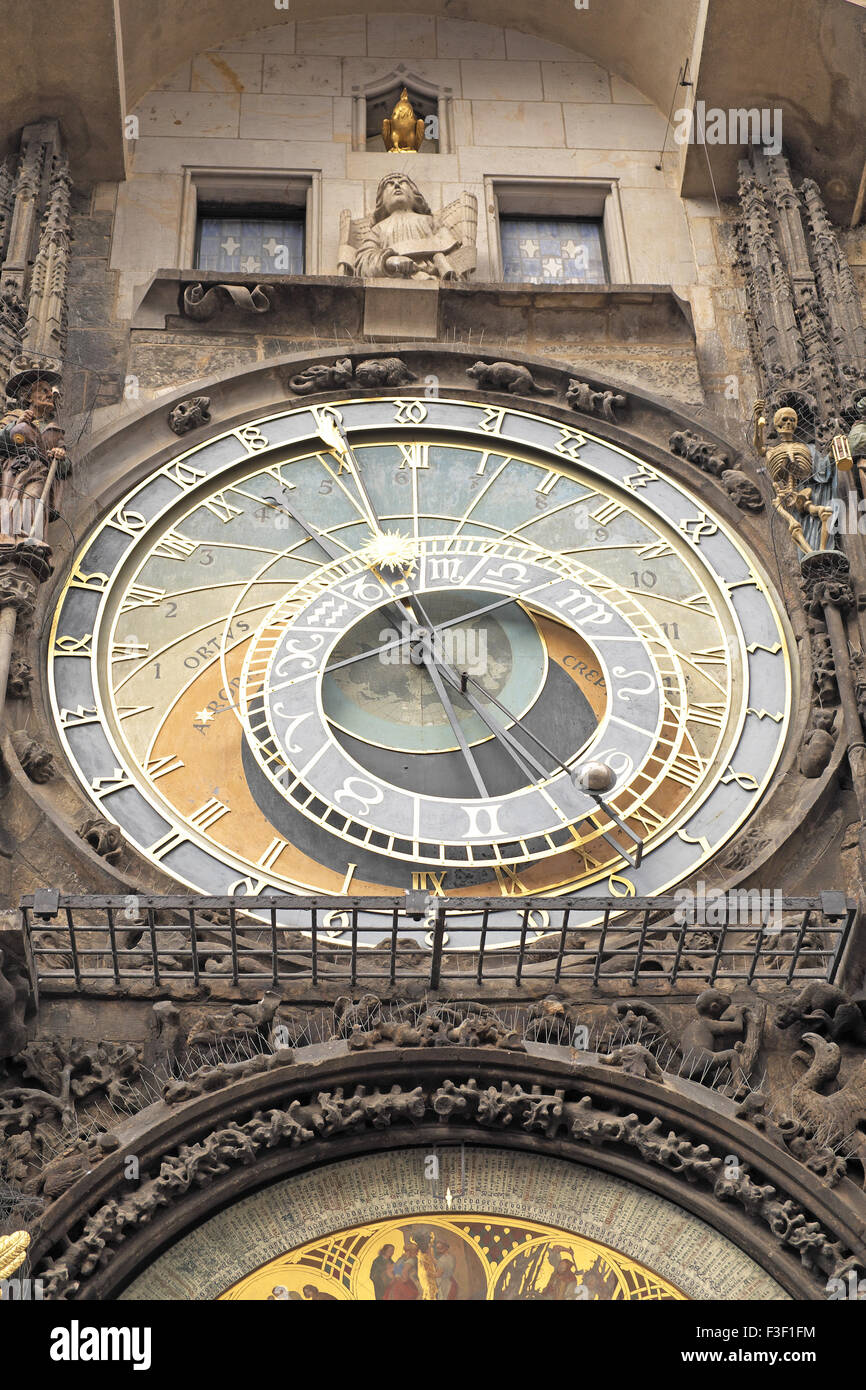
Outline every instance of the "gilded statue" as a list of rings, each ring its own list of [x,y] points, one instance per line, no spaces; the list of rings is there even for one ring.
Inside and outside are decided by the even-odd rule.
[[[425,138],[425,121],[421,118],[417,118],[408,96],[408,90],[404,85],[398,100],[389,117],[384,118],[382,126],[382,135],[386,150],[390,153],[401,153],[418,152]]]
[[[406,174],[396,171],[385,176],[378,185],[373,214],[354,221],[347,209],[341,216],[340,268],[343,273],[366,278],[387,278],[431,282],[463,279],[474,269],[476,260],[477,199],[467,191],[435,215],[415,182]]]
[[[774,490],[773,507],[786,522],[790,534],[796,545],[806,554],[815,553],[805,540],[800,517],[811,516],[820,518],[821,526],[819,550],[827,549],[830,519],[834,513],[831,507],[818,505],[811,500],[811,488],[802,486],[812,474],[813,464],[811,452],[808,446],[794,438],[798,422],[797,412],[790,406],[782,407],[774,413],[773,421],[778,439],[768,445],[765,440],[766,420],[764,415],[765,401],[757,400],[753,410],[754,435],[753,439],[755,450],[765,458]]]
[[[29,1233],[19,1230],[7,1235],[0,1236],[0,1281],[4,1281],[10,1278],[14,1273],[25,1261],[31,1240]]]
[[[10,379],[8,390],[14,402],[0,418],[0,542],[11,543],[25,539],[35,544],[44,542],[45,529],[52,515],[48,499],[56,500],[56,481],[65,477],[69,470],[62,429],[56,420],[56,404],[59,393],[59,375],[52,371],[34,369],[22,372]]]

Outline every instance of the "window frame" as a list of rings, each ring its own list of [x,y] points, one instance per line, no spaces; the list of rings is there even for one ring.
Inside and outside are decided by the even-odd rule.
[[[184,167],[184,182],[178,248],[178,268],[186,270],[197,270],[199,235],[199,218],[203,209],[219,208],[223,215],[230,215],[232,210],[266,206],[272,210],[271,215],[278,215],[280,209],[302,211],[304,224],[304,275],[318,275],[321,261],[321,170],[237,170],[192,167]]]
[[[197,204],[196,230],[194,250],[194,268],[205,270],[199,265],[200,258],[202,222],[204,218],[227,219],[241,215],[252,220],[267,219],[295,222],[303,227],[303,263],[306,268],[306,213],[299,208],[295,211],[291,205],[283,205],[248,203],[217,203],[201,200]],[[291,273],[292,272],[263,272],[269,274]]]
[[[489,175],[484,178],[491,277],[495,282],[512,285],[520,282],[505,281],[500,227],[503,217],[563,217],[600,221],[602,229],[603,256],[608,278],[605,282],[558,282],[568,287],[603,288],[615,285],[630,285],[632,281],[621,208],[618,180],[559,178],[541,178]]]

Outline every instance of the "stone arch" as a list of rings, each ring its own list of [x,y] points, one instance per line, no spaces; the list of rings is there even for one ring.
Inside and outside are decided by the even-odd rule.
[[[296,1054],[294,1060],[243,1073],[216,1092],[200,1090],[178,1105],[156,1103],[117,1129],[121,1144],[47,1209],[33,1252],[33,1274],[44,1281],[47,1297],[78,1300],[113,1297],[139,1270],[200,1221],[253,1190],[290,1173],[383,1148],[454,1142],[511,1147],[596,1167],[649,1189],[695,1214],[739,1247],[795,1299],[825,1298],[827,1280],[866,1262],[866,1248],[847,1181],[830,1190],[787,1153],[738,1118],[732,1101],[670,1075],[651,1081],[591,1057],[575,1069],[567,1049],[536,1044],[530,1055],[489,1048],[447,1047],[410,1052],[390,1048],[355,1054],[344,1044],[328,1056]],[[124,1176],[130,1154],[139,1160],[142,1177],[135,1187]]]

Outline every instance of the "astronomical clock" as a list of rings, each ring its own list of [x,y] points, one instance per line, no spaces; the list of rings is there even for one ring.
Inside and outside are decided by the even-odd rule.
[[[793,699],[788,627],[760,564],[718,514],[639,454],[530,409],[438,395],[403,398],[371,395],[286,407],[181,452],[137,483],[84,541],[52,617],[49,660],[53,714],[69,760],[94,804],[152,864],[198,893],[243,895],[279,893],[381,898],[413,890],[466,899],[612,895],[624,898],[660,893],[696,871],[755,810],[781,753]],[[360,903],[370,942],[382,937],[374,908]]]

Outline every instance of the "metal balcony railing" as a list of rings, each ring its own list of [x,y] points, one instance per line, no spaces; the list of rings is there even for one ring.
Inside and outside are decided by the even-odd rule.
[[[137,996],[158,993],[175,981],[203,988],[212,982],[255,982],[264,989],[305,982],[314,986],[418,983],[437,989],[443,984],[520,983],[528,979],[638,985],[640,980],[711,984],[720,980],[785,984],[812,979],[834,982],[855,917],[856,905],[837,891],[806,898],[741,890],[712,899],[712,910],[702,911],[700,902],[686,915],[682,895],[650,898],[443,898],[414,893],[392,898],[145,896],[68,895],[43,891],[21,899],[21,919],[33,982],[44,992],[121,993],[134,985]]]

